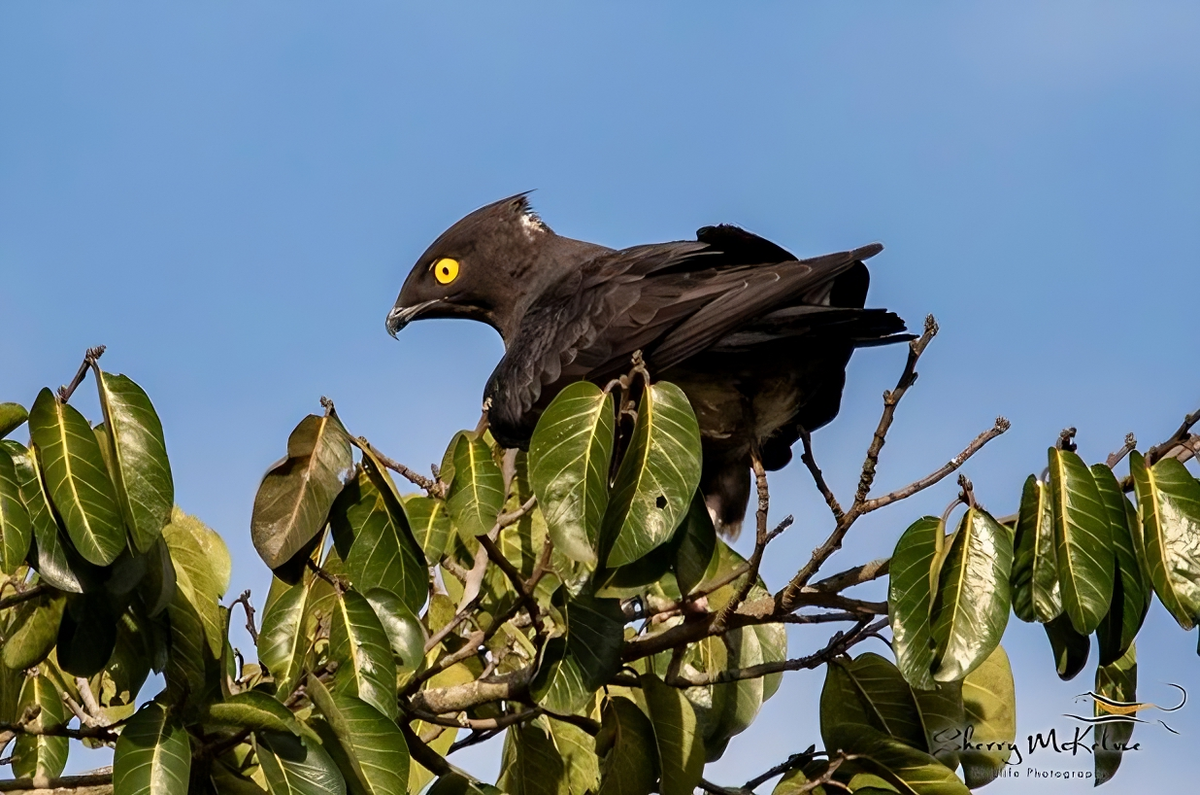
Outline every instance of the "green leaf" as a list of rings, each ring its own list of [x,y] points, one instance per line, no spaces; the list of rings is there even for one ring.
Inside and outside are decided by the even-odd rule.
[[[957,766],[962,734],[965,726],[965,719],[961,682],[940,683],[934,690],[913,689],[913,694],[930,753],[952,770]]]
[[[599,773],[594,741],[590,736],[575,726],[540,716],[531,721],[510,727],[506,737],[497,787],[509,795],[583,795],[596,791]]]
[[[984,663],[966,677],[962,683],[962,696],[966,722],[973,730],[970,741],[974,749],[961,751],[959,757],[967,785],[973,789],[987,784],[998,776],[1011,756],[1010,745],[1016,742],[1016,700],[1012,673],[1007,653],[998,645]],[[986,748],[990,743],[1004,750],[975,750],[980,744]]]
[[[191,750],[187,732],[166,707],[156,702],[149,702],[141,708],[125,726],[116,745],[113,766],[113,790],[121,795],[176,795],[187,791],[191,765]]]
[[[25,562],[32,539],[32,527],[30,515],[21,497],[20,486],[13,460],[6,450],[0,448],[0,574],[12,576]]]
[[[338,594],[331,619],[329,649],[329,657],[339,663],[335,680],[337,691],[360,699],[393,720],[397,713],[396,687],[397,673],[388,636],[366,597],[354,590]]]
[[[700,477],[701,453],[698,423],[683,391],[673,384],[661,382],[648,387],[642,396],[632,437],[619,467],[611,499],[604,516],[602,536],[611,544],[606,561],[606,566],[615,567],[632,562],[669,540],[687,511]]]
[[[679,689],[668,686],[653,674],[644,674],[639,678],[654,730],[661,775],[659,791],[662,795],[690,795],[698,785],[703,772],[705,753],[701,739],[697,735],[697,726],[695,712],[690,702]]]
[[[305,618],[316,578],[309,577],[283,590],[278,599],[270,603],[265,609],[258,641],[258,655],[260,662],[268,668],[275,680],[279,697],[284,700],[294,691],[304,674],[304,665],[312,640],[305,632]]]
[[[542,415],[533,433],[529,450],[529,477],[556,547],[571,559],[595,565],[601,524],[608,501],[608,480],[614,442],[615,420],[612,397],[590,382],[582,381],[567,386],[554,399]]]
[[[21,426],[28,419],[28,413],[24,407],[19,404],[11,402],[0,403],[0,440]]]
[[[331,693],[311,674],[308,678],[308,694],[328,724],[315,726],[325,746],[347,780],[349,791],[358,795],[406,795],[410,758],[403,734],[394,722],[365,701],[345,693]]]
[[[147,552],[169,520],[174,502],[174,487],[160,420],[150,400],[142,388],[126,376],[107,373],[94,367],[101,406],[107,427],[113,465],[110,472],[119,505],[135,549]]]
[[[744,731],[753,723],[766,697],[767,678],[761,677],[713,685],[714,692],[713,701],[722,705],[719,711],[715,709],[706,717],[703,738],[707,761],[713,761],[721,755],[732,737]],[[766,662],[760,636],[754,627],[743,627],[729,631],[716,640],[724,646],[722,670],[746,668]],[[722,660],[720,653],[713,656],[713,661]]]
[[[954,773],[931,756],[868,726],[849,726],[840,736],[839,750],[855,754],[861,757],[843,767],[871,773],[881,778],[903,795],[969,795],[970,791]]]
[[[36,446],[47,490],[75,547],[86,560],[98,566],[110,565],[126,546],[123,523],[98,441],[86,419],[73,407],[58,400],[49,389],[43,388],[35,401],[29,419],[32,442]]]
[[[88,678],[100,671],[107,663],[115,647],[117,632],[117,619],[108,600],[91,595],[73,595],[68,595],[66,608],[63,612],[56,643],[56,655],[58,663],[62,670],[73,675]]]
[[[675,552],[674,569],[677,584],[681,594],[686,595],[696,588],[704,578],[714,556],[716,545],[716,535],[712,520],[701,493],[697,490],[694,494],[688,512],[676,533],[673,543],[678,548]]]
[[[1060,679],[1067,681],[1073,679],[1086,665],[1090,648],[1090,637],[1076,632],[1067,615],[1064,614],[1043,625],[1055,658],[1056,671]]]
[[[1049,621],[1061,614],[1063,609],[1057,570],[1052,503],[1049,485],[1030,475],[1025,483],[1015,527],[1014,559],[1011,579],[1014,612],[1021,621]]]
[[[447,501],[447,505],[455,527],[463,538],[469,538],[487,533],[494,526],[504,502],[504,488],[503,477],[499,467],[493,459],[489,447],[484,441],[461,433],[457,438],[454,449],[454,474]]]
[[[352,459],[349,437],[337,416],[331,411],[325,416],[307,415],[289,435],[287,456],[269,469],[257,491],[251,518],[251,536],[256,549],[269,567],[275,569],[287,562],[324,528],[330,509],[342,487],[342,479],[350,470]]]
[[[69,738],[43,735],[18,734],[13,752],[12,770],[15,776],[33,778],[55,778],[61,774],[66,764],[69,751]],[[28,728],[42,730],[64,726],[67,721],[63,700],[49,678],[40,672],[25,679],[18,705],[18,714],[23,715],[29,707],[37,707],[41,709]]]
[[[19,605],[12,623],[7,631],[7,636],[0,646],[0,660],[8,670],[24,670],[37,665],[50,654],[56,642],[66,599],[60,594],[44,593]]]
[[[162,531],[175,570],[177,589],[194,608],[204,627],[204,635],[212,655],[220,658],[226,638],[219,603],[223,585],[213,567],[214,560],[220,563],[219,557],[213,554],[210,539],[203,533],[207,529],[199,521],[176,508],[173,513],[172,520]]]
[[[0,450],[6,450],[12,458],[20,488],[21,498],[29,513],[33,537],[28,560],[43,581],[63,591],[82,593],[85,589],[85,581],[90,588],[98,578],[99,569],[83,560],[65,539],[54,516],[41,473],[35,448],[28,449],[12,440],[2,440]]]
[[[648,795],[653,791],[658,775],[653,725],[633,701],[622,697],[606,699],[602,712],[602,728],[596,739],[596,751],[600,759],[600,784],[598,795]]]
[[[314,736],[295,737],[289,734],[262,733],[257,735],[255,745],[256,757],[262,769],[263,778],[271,795],[346,795],[347,789],[345,780],[331,757]]]
[[[1012,539],[1007,528],[1000,525],[986,512],[976,506],[968,509],[950,543],[940,569],[938,588],[932,604],[932,632],[936,645],[934,679],[940,682],[960,680],[981,664],[998,644],[1006,626],[1010,611],[1010,577],[1013,552]]]
[[[557,638],[547,644],[538,672],[530,686],[531,694],[537,703],[552,713],[569,714],[580,710],[620,667],[625,619],[618,600],[597,598],[584,595],[570,598],[565,588],[560,588],[555,595],[554,603],[561,611],[566,629],[564,638]]]
[[[805,793],[812,793],[812,795],[826,795],[827,791],[825,787],[821,786],[806,788],[809,781],[803,769],[792,769],[783,775],[772,791],[772,795],[801,795]]]
[[[402,505],[409,520],[415,538],[428,560],[437,562],[445,553],[452,529],[452,525],[445,501],[430,497],[414,496],[406,499]]]
[[[870,725],[922,751],[928,750],[926,734],[914,696],[897,667],[878,654],[867,652],[852,660],[837,658],[829,663],[829,669],[842,668],[848,677],[853,694],[857,697]],[[823,707],[826,699],[822,693]]]
[[[453,770],[439,777],[425,795],[503,795],[502,791],[495,787],[470,778],[468,774],[457,770]],[[419,788],[410,787],[410,792],[419,792]]]
[[[396,657],[398,672],[402,674],[416,673],[420,669],[424,656],[424,646],[429,637],[425,628],[416,615],[391,591],[381,588],[376,588],[366,592],[365,597],[379,619]]]
[[[906,681],[914,688],[932,690],[937,686],[930,672],[935,658],[930,623],[931,597],[931,575],[936,557],[938,541],[944,533],[942,522],[937,517],[925,516],[913,523],[900,537],[893,553],[889,570],[889,621],[893,635],[893,647],[898,667]]]
[[[1093,732],[1095,747],[1095,782],[1097,786],[1112,778],[1120,764],[1123,750],[1129,745],[1135,725],[1133,721],[1114,719],[1114,715],[1103,708],[1097,699],[1094,708],[1094,716],[1106,720],[1095,725]],[[1128,703],[1136,702],[1137,674],[1136,649],[1132,643],[1122,657],[1113,663],[1097,667],[1095,683],[1095,693],[1110,700]]]
[[[1100,666],[1109,665],[1122,657],[1140,630],[1151,603],[1153,591],[1142,555],[1138,551],[1139,546],[1144,548],[1140,538],[1135,542],[1134,533],[1141,536],[1141,528],[1137,520],[1136,511],[1124,495],[1110,468],[1099,463],[1091,468],[1110,522],[1114,555],[1114,584],[1112,601],[1104,619],[1096,629]]]
[[[335,546],[355,587],[363,592],[375,588],[391,590],[412,611],[419,610],[426,600],[429,592],[429,576],[423,554],[407,532],[397,526],[393,511],[389,510],[385,493],[379,489],[366,472],[360,472],[342,491],[329,514]],[[401,517],[404,512],[397,507]]]
[[[1113,589],[1113,568],[1112,533],[1108,517],[1093,475],[1081,458],[1073,452],[1049,448],[1050,489],[1051,495],[1058,576],[1064,609],[1078,633],[1087,634],[1093,632],[1108,611]]]
[[[1200,484],[1177,459],[1166,458],[1147,468],[1141,454],[1135,451],[1130,457],[1130,468],[1134,480],[1138,503],[1138,512],[1144,533],[1147,564],[1154,589],[1164,606],[1185,630],[1190,629],[1200,617],[1200,546],[1196,540],[1200,535]]]
[[[231,696],[228,700],[210,705],[205,718],[206,723],[237,729],[249,729],[257,731],[288,733],[299,736],[301,732],[299,723],[290,711],[277,700],[262,692],[251,690]]]

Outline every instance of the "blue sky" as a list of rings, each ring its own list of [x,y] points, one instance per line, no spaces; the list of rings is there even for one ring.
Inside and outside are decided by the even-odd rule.
[[[248,542],[249,511],[261,472],[283,452],[288,431],[328,394],[353,432],[416,467],[438,459],[453,431],[476,422],[482,386],[503,348],[490,328],[461,321],[418,322],[392,341],[382,322],[411,263],[447,225],[478,205],[524,189],[556,232],[615,246],[689,237],[701,224],[737,222],[807,256],[881,240],[870,300],[919,324],[932,311],[942,323],[883,452],[879,489],[892,489],[938,466],[1003,413],[1014,427],[966,467],[982,502],[998,514],[1014,511],[1024,476],[1045,466],[1045,449],[1064,425],[1078,426],[1082,454],[1098,461],[1133,430],[1148,447],[1200,403],[1194,244],[1200,213],[1200,8],[1185,2],[535,4],[4,3],[0,14],[0,400],[31,401],[38,388],[69,380],[86,346],[108,344],[104,366],[131,375],[149,391],[165,423],[180,504],[219,529],[235,552],[234,587],[265,595],[265,571]],[[735,785],[815,741],[819,675],[795,674],[709,776]],[[814,437],[819,459],[836,490],[849,494],[885,390],[893,384],[905,354],[894,348],[855,356],[840,419]],[[1058,725],[1091,676],[1059,684],[1041,628],[1012,623],[1006,642],[1017,672],[1020,735]],[[1145,791],[1182,783],[1200,727],[1199,706],[1176,714],[1177,737],[1150,725],[1107,793]],[[773,478],[774,511],[798,516],[763,567],[769,583],[781,584],[828,531],[828,514],[795,465]],[[1169,701],[1168,681],[1200,689],[1195,643],[1156,606],[1140,641],[1143,696]],[[885,556],[912,518],[942,509],[955,491],[951,483],[858,524],[835,566]],[[989,792],[1062,791],[1071,785],[1022,779],[993,783]],[[483,776],[495,771],[498,743],[459,760]],[[816,647],[823,637],[795,633],[793,653]],[[1059,769],[1090,769],[1090,759],[1056,762]]]

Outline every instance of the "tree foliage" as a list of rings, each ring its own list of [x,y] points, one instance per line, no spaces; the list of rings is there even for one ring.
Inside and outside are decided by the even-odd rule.
[[[755,546],[747,559],[717,536],[697,491],[702,455],[696,419],[679,388],[652,380],[640,364],[606,390],[584,382],[565,389],[546,410],[528,452],[500,449],[481,426],[455,435],[432,478],[422,477],[349,432],[330,401],[299,422],[260,485],[250,524],[251,538],[274,577],[257,629],[249,591],[227,603],[230,555],[218,534],[178,509],[161,425],[149,397],[132,379],[102,371],[94,348],[69,388],[36,394],[30,408],[0,403],[0,744],[19,786],[98,787],[126,795],[190,792],[286,795],[509,793],[513,795],[686,795],[700,788],[719,795],[753,791],[780,775],[775,795],[838,790],[949,795],[986,785],[1008,764],[1017,716],[1012,673],[1001,642],[1010,615],[1044,625],[1061,678],[1080,674],[1093,636],[1101,653],[1094,692],[1119,702],[1136,700],[1136,635],[1155,595],[1185,630],[1200,618],[1200,483],[1184,466],[1197,447],[1193,413],[1166,442],[1141,453],[1131,439],[1120,453],[1089,468],[1065,433],[1049,451],[1046,474],[1024,482],[1016,516],[996,518],[976,502],[969,482],[960,477],[962,516],[919,517],[901,534],[890,559],[819,576],[857,519],[942,481],[1008,426],[1002,419],[938,471],[888,495],[870,496],[881,446],[936,325],[929,320],[885,406],[852,501],[844,507],[826,484],[806,439],[803,460],[831,511],[832,530],[790,581],[773,591],[758,573],[765,550],[792,520],[770,526],[767,475],[758,464]],[[741,788],[714,785],[703,773],[754,720],[786,671],[824,667],[819,738]],[[478,781],[451,763],[455,750],[503,735],[502,774],[495,784]],[[112,772],[62,778],[71,741],[116,748]],[[841,623],[826,645],[789,657],[786,624]],[[1095,756],[1097,781],[1112,778],[1134,723],[1103,723],[1114,748]],[[100,394],[101,417],[87,419],[68,401],[90,370]],[[258,654],[232,649],[228,633],[236,610],[243,611]],[[890,573],[887,602],[870,602],[845,592]],[[854,647],[889,630],[892,644],[883,654]],[[977,746],[962,749],[944,740],[969,728]],[[143,693],[151,671],[162,674],[162,692]],[[421,490],[405,496],[392,473]],[[1112,472],[1128,453],[1130,476]],[[7,438],[28,423],[28,442]]]

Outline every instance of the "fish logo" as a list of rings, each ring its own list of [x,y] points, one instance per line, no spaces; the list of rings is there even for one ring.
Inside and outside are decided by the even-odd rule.
[[[1164,707],[1148,702],[1129,702],[1116,700],[1092,691],[1077,695],[1075,701],[1090,698],[1094,703],[1095,716],[1081,716],[1067,713],[1063,715],[1079,721],[1095,725],[1118,723],[1149,723],[1150,721],[1137,717],[1138,713],[1153,709],[1165,713],[1175,712],[1183,708],[1187,702],[1187,692],[1182,686],[1172,683],[1166,685],[1180,691],[1180,703],[1172,707]],[[1180,734],[1160,718],[1156,721],[1173,734]]]

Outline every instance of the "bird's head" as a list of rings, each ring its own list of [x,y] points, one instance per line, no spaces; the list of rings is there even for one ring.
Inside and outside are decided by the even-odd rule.
[[[387,330],[393,337],[411,321],[421,318],[464,318],[486,322],[504,335],[507,317],[528,285],[527,276],[549,238],[554,234],[531,209],[525,192],[485,206],[464,217],[444,232],[419,258],[408,276],[386,321]]]

